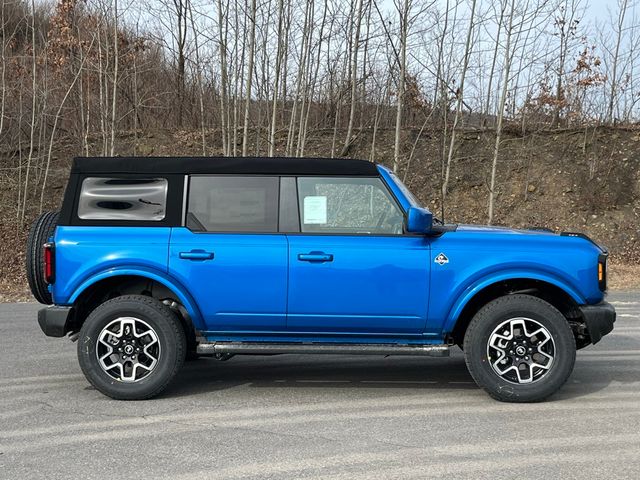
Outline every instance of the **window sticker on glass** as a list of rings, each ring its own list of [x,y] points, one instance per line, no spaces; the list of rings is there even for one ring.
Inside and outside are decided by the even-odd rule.
[[[303,224],[327,224],[327,196],[308,196],[304,198]]]

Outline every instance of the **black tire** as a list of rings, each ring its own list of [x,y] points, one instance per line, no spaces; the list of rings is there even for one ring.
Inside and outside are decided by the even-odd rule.
[[[109,397],[120,400],[139,400],[148,399],[161,393],[173,379],[184,363],[187,348],[185,334],[180,322],[171,309],[156,299],[138,295],[128,295],[115,298],[102,304],[91,313],[81,328],[77,349],[80,366],[87,380],[98,390]],[[142,320],[152,328],[157,336],[160,349],[155,367],[147,375],[135,382],[127,383],[113,377],[102,368],[98,360],[98,337],[105,327],[119,317],[132,317]]]
[[[576,346],[574,336],[566,319],[556,308],[539,298],[527,295],[516,294],[501,297],[485,305],[473,318],[465,334],[464,343],[465,360],[470,373],[476,383],[495,399],[506,402],[537,402],[543,400],[557,391],[566,382],[574,367],[576,354]],[[515,383],[500,375],[494,369],[489,358],[488,345],[494,331],[505,322],[519,317],[530,319],[545,328],[553,341],[553,360],[548,369],[543,371],[539,369],[540,377],[536,378],[531,375],[532,383]],[[511,366],[511,359],[505,361],[506,366]],[[514,375],[513,370],[508,375]]]
[[[26,251],[26,273],[29,286],[33,295],[38,302],[44,304],[52,304],[52,297],[44,277],[44,259],[43,246],[54,233],[57,224],[59,212],[45,212],[36,219],[31,226],[27,240]]]

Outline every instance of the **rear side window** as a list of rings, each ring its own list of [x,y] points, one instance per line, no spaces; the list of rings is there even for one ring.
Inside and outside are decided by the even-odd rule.
[[[279,177],[249,176],[238,177],[230,176],[192,176],[190,181],[188,207],[186,221],[187,227],[195,231],[220,232],[277,232],[278,214]]]
[[[83,179],[78,206],[78,217],[83,220],[114,220],[147,221],[160,221],[165,219],[168,184],[167,178],[128,178],[106,177],[88,177]]]

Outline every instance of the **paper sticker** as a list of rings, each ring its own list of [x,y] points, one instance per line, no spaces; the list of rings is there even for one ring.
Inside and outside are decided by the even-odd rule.
[[[327,196],[308,196],[304,198],[303,224],[327,224]]]

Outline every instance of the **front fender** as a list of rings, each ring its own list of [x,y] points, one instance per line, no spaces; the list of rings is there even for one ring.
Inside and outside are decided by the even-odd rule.
[[[521,279],[528,279],[546,282],[559,288],[566,292],[577,304],[585,304],[586,300],[577,289],[564,280],[553,274],[542,271],[534,271],[522,269],[514,269],[486,275],[467,286],[461,294],[457,298],[449,311],[443,328],[443,332],[450,332],[452,331],[459,316],[466,305],[478,292],[489,286],[503,281]]]
[[[187,311],[195,328],[198,330],[204,329],[204,321],[197,305],[195,301],[183,285],[163,272],[145,267],[123,267],[121,268],[112,268],[92,275],[81,283],[73,292],[68,301],[69,304],[73,304],[82,294],[89,287],[102,280],[119,276],[136,276],[146,278],[157,282],[163,285],[173,292]]]

